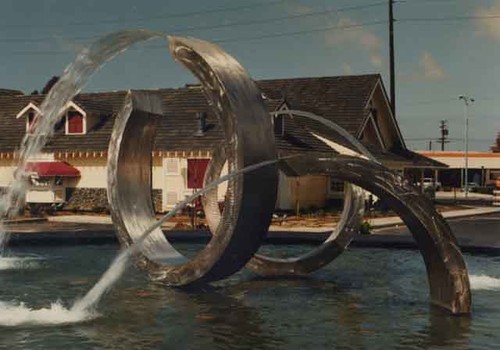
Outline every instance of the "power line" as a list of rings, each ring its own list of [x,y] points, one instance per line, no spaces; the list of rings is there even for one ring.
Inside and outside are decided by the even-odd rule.
[[[454,21],[477,20],[485,20],[500,19],[500,15],[491,15],[487,16],[460,16],[438,17],[434,17],[436,18],[431,17],[409,18],[405,18],[397,19],[396,22],[447,22]]]
[[[274,17],[274,18],[230,23],[211,25],[198,26],[182,27],[177,29],[173,28],[168,31],[175,32],[179,33],[192,31],[217,29],[230,27],[269,23],[281,21],[311,17],[333,13],[345,12],[366,9],[386,5],[386,1],[373,2],[375,3],[339,8],[334,8],[332,9],[292,15],[288,16]],[[16,39],[0,39],[0,42],[16,43],[21,42],[37,42],[54,39],[54,37],[40,37],[42,38]],[[83,37],[62,38],[66,40],[87,40],[96,38],[100,36],[87,36]]]
[[[165,15],[142,17],[138,17],[124,20],[122,19],[114,19],[94,21],[72,22],[74,23],[65,24],[65,26],[86,26],[104,24],[124,23],[124,21],[133,22],[139,22],[147,20],[159,19],[180,18],[223,12],[228,12],[248,9],[279,4],[288,2],[288,0],[276,0],[272,1],[269,1],[234,7],[225,7],[216,9],[200,11],[196,11],[181,13]],[[6,24],[0,25],[0,28],[13,28],[26,27],[25,23],[21,24]],[[52,24],[48,24],[38,25],[39,28],[60,27],[61,23],[56,23]]]
[[[320,28],[300,31],[279,33],[259,36],[242,38],[233,38],[218,40],[212,40],[216,43],[220,43],[233,42],[243,40],[257,40],[277,37],[290,36],[300,35],[335,30],[342,30],[372,26],[381,24],[385,24],[388,22],[385,20],[379,20],[375,21],[361,23],[348,25],[338,26],[331,26]]]
[[[337,30],[344,30],[371,26],[388,23],[385,19],[378,21],[374,21],[355,24],[339,26],[329,26],[325,27],[299,31],[270,34],[258,36],[242,37],[238,37],[223,39],[209,40],[214,43],[225,43],[243,41],[261,40],[264,39],[280,37],[292,36],[316,33],[321,32]],[[68,51],[47,50],[49,51],[15,51],[8,54],[13,55],[47,55],[68,54]],[[143,49],[164,49],[165,45],[151,45],[149,46],[144,46]]]

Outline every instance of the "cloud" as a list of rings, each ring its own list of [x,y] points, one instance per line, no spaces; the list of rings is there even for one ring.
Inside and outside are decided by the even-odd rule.
[[[353,27],[360,24],[359,23],[350,18],[345,17],[339,19],[335,25],[340,28],[325,34],[325,41],[327,45],[334,46],[342,44],[347,45],[366,52],[370,62],[373,66],[378,68],[382,66],[384,62],[381,53],[383,46],[382,39],[365,28],[361,27]],[[340,29],[343,27],[347,27],[344,29]]]
[[[476,23],[479,29],[479,34],[489,38],[496,41],[500,41],[500,20],[487,20],[477,19]],[[482,7],[478,9],[475,13],[476,16],[486,17],[491,16],[496,16],[500,15],[500,0],[497,0],[495,4],[490,7]]]
[[[401,80],[406,81],[441,81],[447,79],[447,75],[444,69],[437,61],[430,52],[424,50],[421,53],[418,64],[412,71],[400,74]]]
[[[382,57],[378,54],[372,54],[370,57],[370,61],[373,66],[377,67],[381,67],[383,65],[383,61]]]
[[[439,64],[436,60],[431,54],[431,53],[427,51],[423,51],[420,58],[419,65],[421,69],[421,73],[424,80],[435,81],[442,80],[446,79],[446,74],[443,68]]]
[[[344,63],[342,66],[343,71],[345,75],[352,75],[353,71],[352,66],[350,64]]]

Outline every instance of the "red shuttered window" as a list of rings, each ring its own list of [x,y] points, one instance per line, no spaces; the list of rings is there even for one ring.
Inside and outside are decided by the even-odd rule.
[[[188,171],[187,175],[188,175],[187,187],[190,189],[202,189],[203,185],[204,176],[210,159],[188,159]]]
[[[79,112],[75,111],[69,111],[67,115],[67,124],[68,122],[67,133],[70,134],[83,134],[84,132],[84,119],[83,115]]]

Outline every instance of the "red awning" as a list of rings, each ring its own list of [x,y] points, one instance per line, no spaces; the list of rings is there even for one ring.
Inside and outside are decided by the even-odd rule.
[[[33,172],[37,173],[39,177],[50,176],[76,177],[80,176],[79,170],[65,162],[52,161],[54,162],[28,162],[26,165],[26,172]]]

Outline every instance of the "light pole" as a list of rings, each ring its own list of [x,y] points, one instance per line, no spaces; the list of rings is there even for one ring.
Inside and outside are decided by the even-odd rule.
[[[475,100],[469,96],[461,95],[460,94],[459,99],[464,101],[464,113],[465,121],[464,144],[464,156],[465,162],[464,181],[464,185],[465,197],[468,198],[468,164],[468,133],[469,115],[469,111],[468,109],[470,104],[472,104]]]

